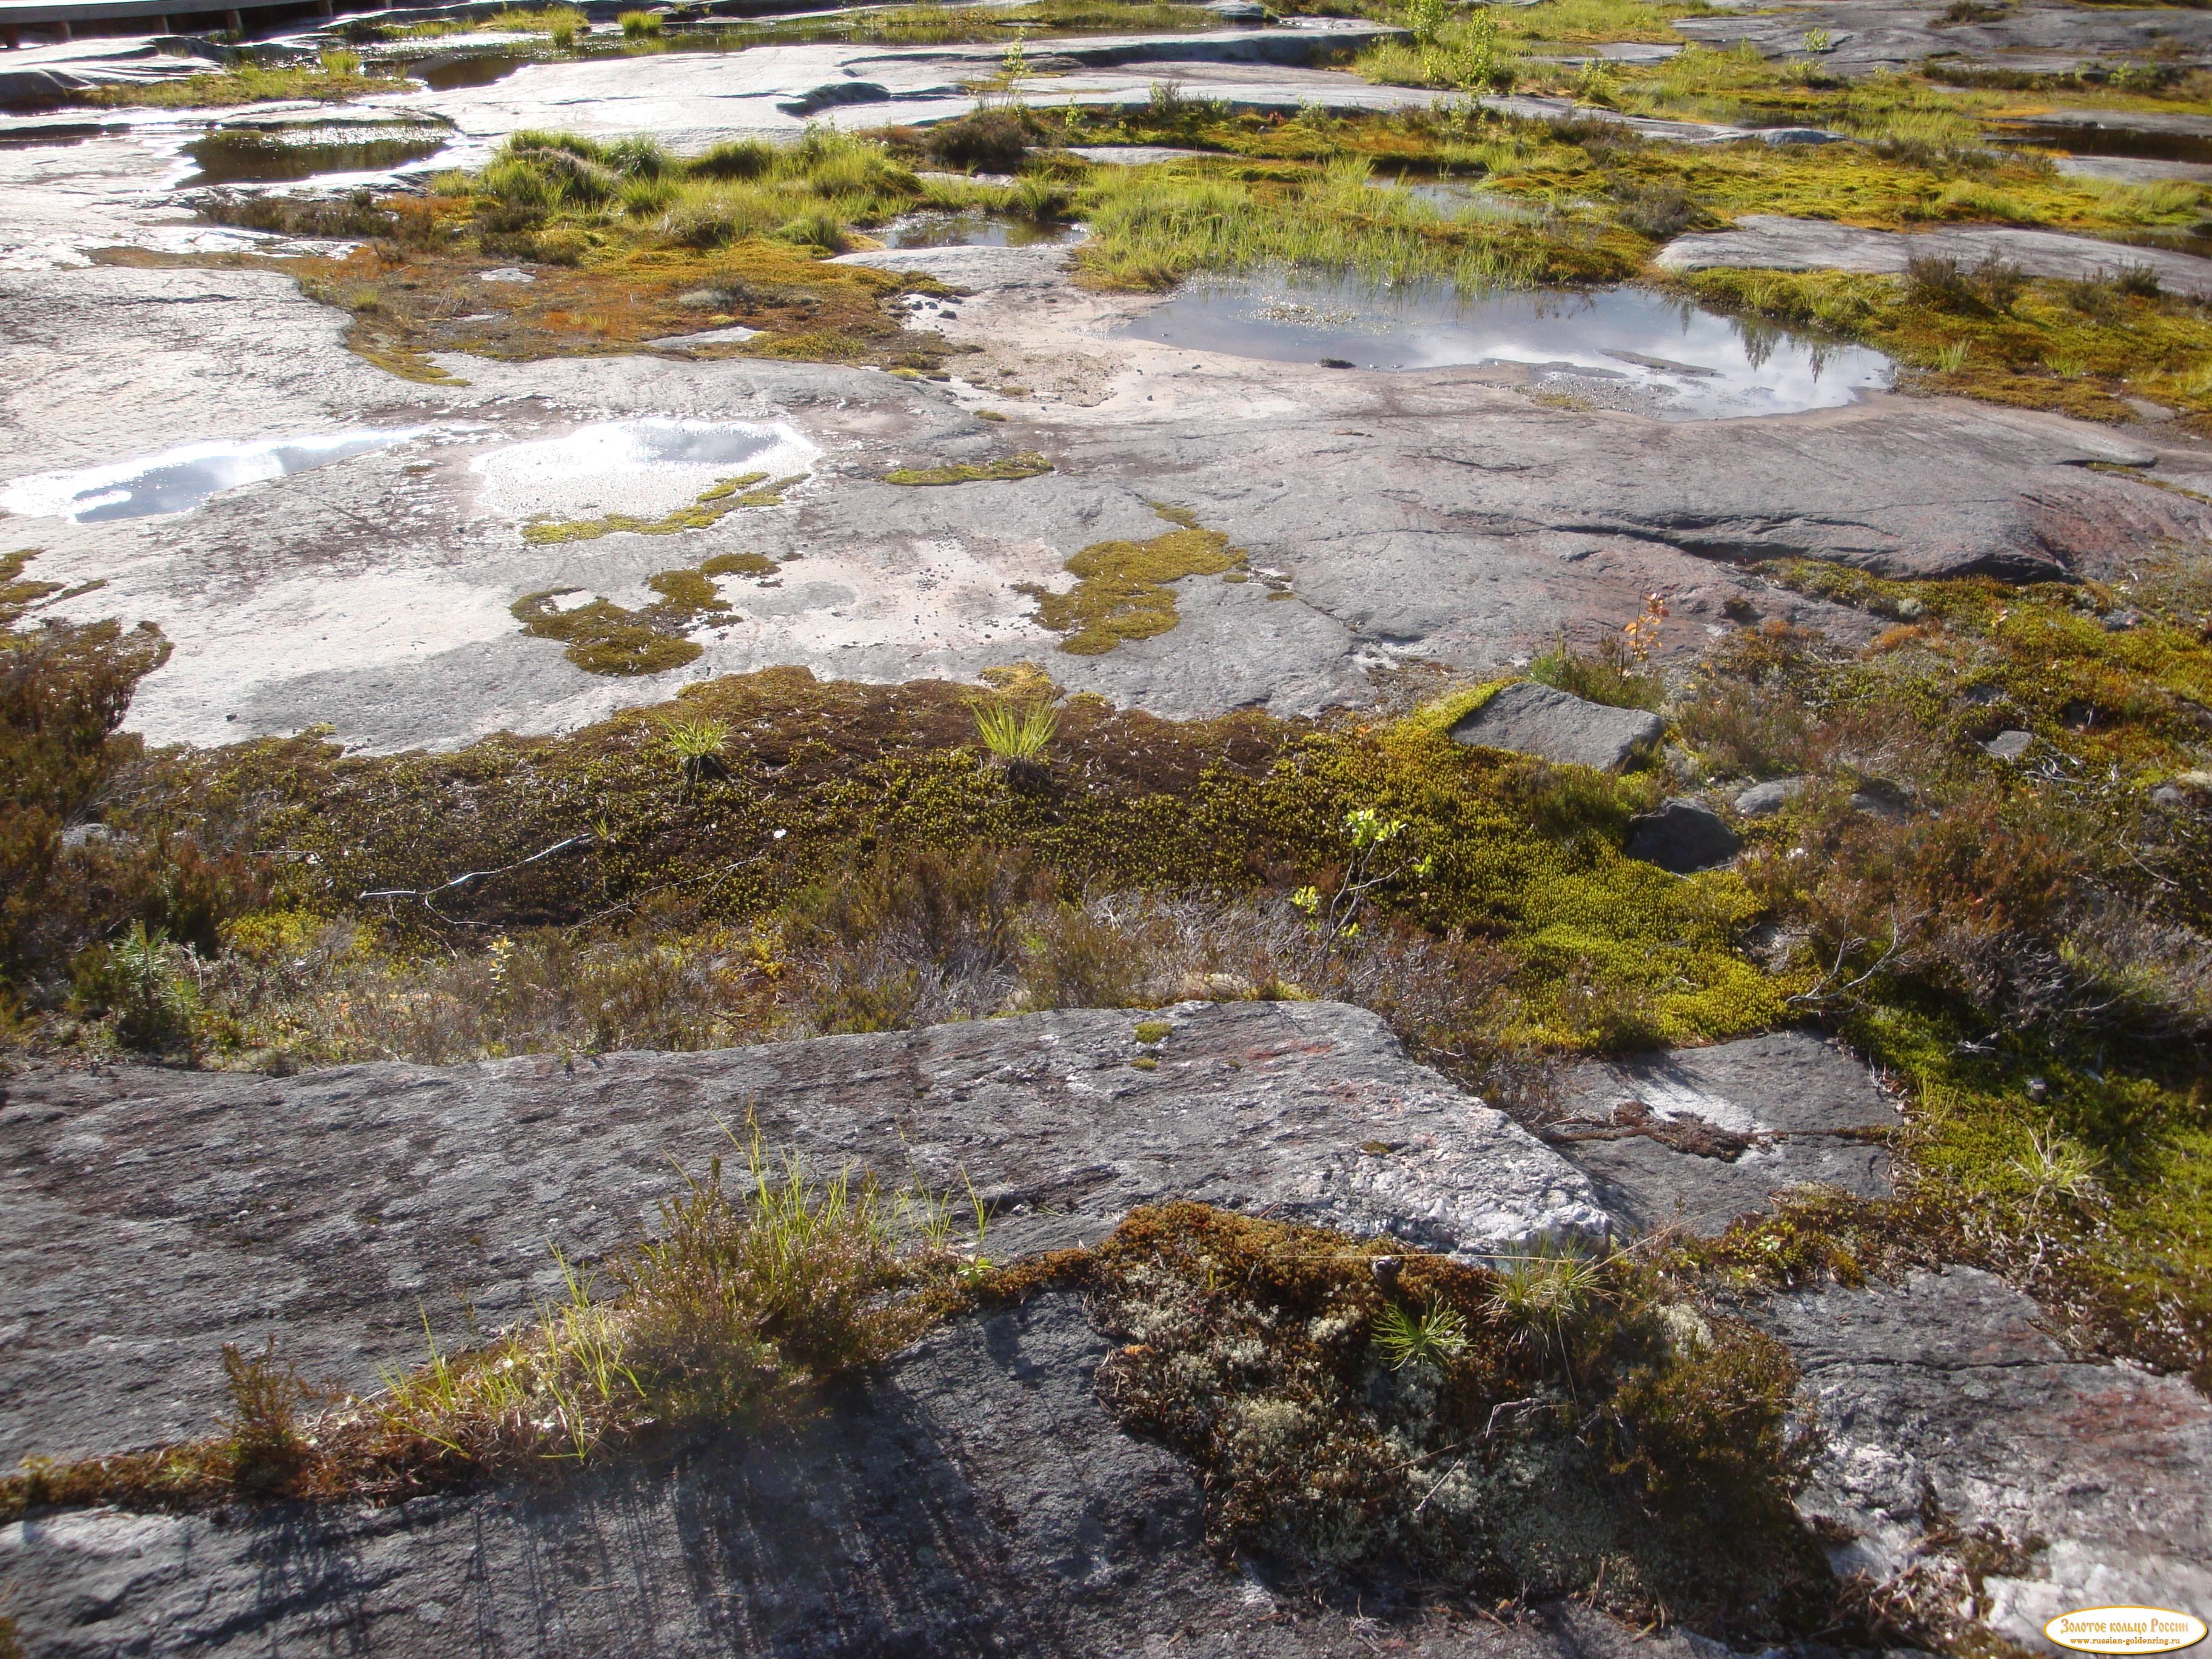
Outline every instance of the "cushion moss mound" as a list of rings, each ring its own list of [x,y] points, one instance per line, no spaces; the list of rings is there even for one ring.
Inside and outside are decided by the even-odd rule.
[[[1789,1417],[1798,1372],[1773,1339],[1692,1305],[1626,1258],[1534,1255],[1501,1273],[1370,1241],[1180,1203],[1136,1212],[1091,1255],[1084,1271],[1103,1327],[1124,1344],[1100,1369],[1099,1391],[1127,1429],[1170,1444],[1204,1470],[1209,1545],[1224,1558],[1253,1557],[1340,1591],[1431,1587],[1492,1597],[1582,1595],[1623,1617],[1678,1619],[1746,1639],[1770,1639],[1826,1624],[1837,1590],[1820,1549],[1793,1509],[1814,1446]]]
[[[904,486],[939,486],[989,481],[1018,481],[1052,472],[1052,463],[1039,452],[1025,452],[984,464],[961,464],[926,469],[900,468],[885,475],[884,483]]]
[[[1189,576],[1224,574],[1243,564],[1243,554],[1230,546],[1227,535],[1189,525],[1147,541],[1114,540],[1091,544],[1068,558],[1064,567],[1079,579],[1075,587],[1065,594],[1037,592],[1038,618],[1044,627],[1067,635],[1058,648],[1071,654],[1103,655],[1127,641],[1152,637],[1172,630],[1181,620],[1170,582]]]

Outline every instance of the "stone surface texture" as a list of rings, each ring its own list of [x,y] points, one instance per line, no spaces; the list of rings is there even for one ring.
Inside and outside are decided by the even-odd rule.
[[[1718,813],[1698,801],[1686,798],[1671,798],[1652,812],[1640,815],[1633,821],[1624,850],[1627,856],[1645,860],[1676,874],[1686,875],[1726,866],[1741,851],[1741,840]]]
[[[1808,1031],[1785,1030],[1729,1043],[1581,1064],[1565,1073],[1547,1139],[1592,1178],[1603,1204],[1631,1230],[1640,1232],[1673,1226],[1707,1236],[1768,1206],[1776,1193],[1805,1183],[1821,1183],[1869,1197],[1889,1193],[1891,1160],[1884,1140],[1902,1121],[1896,1106],[1861,1062],[1839,1046]]]
[[[1365,1658],[1379,1644],[1419,1659],[1722,1659],[1728,1650],[1684,1632],[1644,1638],[1575,1607],[1547,1607],[1516,1626],[1443,1618],[1388,1624],[1275,1593],[1255,1574],[1225,1569],[1201,1548],[1201,1495],[1194,1474],[1166,1449],[1121,1435],[1097,1399],[1092,1376],[1109,1349],[1072,1297],[1050,1294],[1018,1310],[940,1330],[793,1437],[699,1444],[662,1463],[474,1497],[250,1519],[73,1513],[0,1529],[0,1576],[38,1659],[342,1652],[381,1659],[448,1659],[454,1654],[674,1659],[726,1656],[1230,1655],[1261,1659]]]
[[[2062,1612],[2102,1605],[2149,1605],[2198,1613],[2212,1606],[2212,1404],[2181,1379],[2073,1361],[2044,1329],[2033,1301],[1988,1273],[1956,1267],[1938,1273],[1915,1273],[1904,1285],[1830,1289],[1779,1297],[1759,1317],[1790,1346],[1804,1371],[1803,1395],[1818,1413],[1831,1443],[1803,1508],[1858,1534],[1833,1553],[1837,1568],[1887,1580],[1930,1554],[1930,1534],[1994,1528],[2015,1548],[2042,1540],[2022,1568],[2000,1569],[1987,1583],[1992,1627],[2034,1651],[2062,1652],[2041,1637],[2042,1624]]]
[[[546,1056],[450,1068],[379,1063],[283,1079],[126,1068],[9,1079],[0,1121],[0,1462],[155,1443],[204,1431],[222,1407],[219,1346],[278,1334],[305,1370],[361,1387],[422,1355],[426,1324],[443,1344],[514,1322],[562,1288],[553,1251],[591,1262],[651,1225],[659,1203],[756,1124],[767,1146],[830,1171],[849,1165],[944,1194],[974,1186],[995,1211],[988,1248],[995,1255],[1097,1240],[1134,1204],[1183,1196],[1469,1255],[1606,1232],[1612,1223],[1582,1174],[1512,1122],[1407,1060],[1376,1015],[1337,1004],[1231,1003],[1166,1010],[1042,1014],[900,1033],[816,1039],[707,1054],[618,1053],[573,1066]],[[1160,1043],[1139,1043],[1134,1027],[1150,1018],[1174,1028]]]
[[[222,493],[189,513],[100,522],[21,517],[16,544],[44,549],[29,574],[91,590],[49,607],[54,616],[155,621],[177,649],[135,699],[130,723],[152,740],[210,743],[328,722],[350,747],[449,746],[496,730],[558,731],[715,676],[786,663],[846,679],[975,678],[984,667],[1035,659],[1069,688],[1176,716],[1255,705],[1292,714],[1371,701],[1377,675],[1414,656],[1470,676],[1497,675],[1558,635],[1611,633],[1657,590],[1683,622],[1665,648],[1689,652],[1726,611],[1867,638],[1863,614],[1784,591],[1736,567],[1778,556],[1834,560],[1888,574],[2109,575],[2149,542],[2212,540],[2212,507],[2088,463],[2140,470],[2212,494],[2200,444],[1986,406],[1887,396],[1801,416],[1683,423],[1532,406],[1525,365],[1379,374],[1261,362],[1129,339],[1115,331],[1148,300],[1075,287],[1066,247],[907,250],[869,260],[939,276],[969,296],[915,320],[972,347],[954,384],[906,383],[874,369],[660,354],[527,363],[445,359],[465,386],[398,381],[343,349],[344,320],[273,271],[75,266],[0,272],[0,483],[149,455],[191,437],[253,441],[376,425],[426,429],[375,454]],[[599,504],[489,487],[479,465],[512,447],[629,415],[782,423],[818,453],[782,507],[738,513],[709,531],[533,546],[520,533],[532,514],[670,510],[684,493],[648,481]],[[1176,629],[1094,658],[1060,653],[1024,587],[1066,586],[1065,560],[1094,541],[1160,534],[1154,500],[1189,511],[1290,580],[1293,602],[1270,602],[1262,584],[1182,580]],[[731,550],[797,558],[774,588],[726,580],[730,611],[693,635],[703,655],[683,670],[629,680],[589,675],[508,612],[522,594],[568,586],[639,606],[652,574]],[[93,138],[76,150],[0,148],[0,185],[20,172],[28,248],[198,236],[152,185],[107,187],[130,140]],[[1056,464],[1045,477],[921,491],[881,484],[891,468],[976,461],[1035,448]],[[86,179],[65,189],[58,155]]]
[[[1663,721],[1655,713],[1599,705],[1538,682],[1522,681],[1504,686],[1452,727],[1450,736],[1459,743],[1533,755],[1555,763],[1579,764],[1600,769],[1618,769],[1656,744],[1663,732]]]

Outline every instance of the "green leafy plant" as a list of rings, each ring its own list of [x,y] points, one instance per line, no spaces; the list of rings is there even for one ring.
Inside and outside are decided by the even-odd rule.
[[[1802,39],[1802,49],[1808,54],[1824,54],[1832,50],[1835,44],[1832,32],[1822,26],[1806,30]]]
[[[1372,1345],[1378,1357],[1395,1371],[1419,1366],[1437,1370],[1468,1351],[1466,1321],[1456,1310],[1439,1303],[1417,1313],[1395,1303],[1386,1305],[1373,1322]]]
[[[673,714],[663,717],[662,748],[676,759],[687,784],[696,782],[720,764],[719,757],[725,750],[732,729],[726,721],[699,714]]]
[[[1408,874],[1425,878],[1432,869],[1430,857],[1386,862],[1383,851],[1408,830],[1405,820],[1386,817],[1372,806],[1353,809],[1343,817],[1344,834],[1350,845],[1350,854],[1334,892],[1325,896],[1316,884],[1303,885],[1291,895],[1291,903],[1309,916],[1317,929],[1328,937],[1355,938],[1359,931],[1358,914],[1368,896],[1377,887]]]

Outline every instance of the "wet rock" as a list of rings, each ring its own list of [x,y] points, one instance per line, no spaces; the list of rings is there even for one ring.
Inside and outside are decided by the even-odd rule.
[[[1617,708],[1594,703],[1538,682],[1516,682],[1499,690],[1480,708],[1452,726],[1450,737],[1459,743],[1533,755],[1555,763],[1579,764],[1601,769],[1618,769],[1656,744],[1663,732],[1664,721],[1650,711]]]
[[[1790,1346],[1805,1373],[1804,1396],[1816,1408],[1830,1443],[1802,1507],[1853,1536],[1831,1552],[1839,1572],[1864,1571],[1878,1582],[1941,1553],[1943,1533],[1959,1540],[1988,1528],[1980,1546],[1993,1629],[2037,1652],[2057,1653],[2040,1636],[2045,1620],[2087,1605],[2138,1604],[2199,1611],[2212,1604],[2212,1404],[2182,1379],[2069,1360],[2033,1300],[1987,1273],[1957,1267],[1937,1273],[1915,1273],[1903,1284],[1831,1288],[1778,1297],[1759,1318]]]
[[[372,1064],[280,1079],[135,1068],[10,1079],[0,1090],[0,1467],[30,1453],[79,1454],[198,1433],[221,1409],[220,1343],[278,1334],[305,1370],[360,1386],[421,1354],[424,1316],[442,1344],[521,1318],[562,1283],[550,1249],[588,1263],[640,1232],[678,1182],[675,1164],[699,1172],[752,1114],[769,1146],[955,1194],[971,1182],[999,1213],[988,1237],[994,1256],[1097,1240],[1132,1205],[1178,1196],[1403,1238],[1420,1248],[1477,1253],[1541,1237],[1602,1234],[1611,1224],[1583,1175],[1510,1121],[1410,1061],[1374,1014],[1331,1003],[1186,1004],[1157,1015],[1174,1028],[1158,1046],[1139,1048],[1131,1012],[1070,1012],[695,1054],[618,1054],[568,1066],[550,1056],[454,1067]]]
[[[1739,1042],[1584,1063],[1565,1073],[1547,1139],[1592,1180],[1607,1208],[1637,1232],[1672,1226],[1707,1236],[1769,1206],[1777,1193],[1814,1182],[1870,1197],[1891,1191],[1891,1161],[1882,1138],[1903,1121],[1865,1065],[1840,1046],[1807,1031],[1787,1030]]]
[[[1761,781],[1748,787],[1736,796],[1734,803],[1736,811],[1747,817],[1763,817],[1774,815],[1802,792],[1807,781],[1800,776]]]
[[[1686,798],[1669,798],[1655,811],[1636,817],[1624,849],[1627,856],[1647,861],[1676,874],[1686,875],[1725,866],[1741,852],[1741,840],[1720,815],[1698,801]]]
[[[1999,732],[1981,744],[1985,753],[1996,759],[2009,762],[2016,761],[2022,757],[2033,745],[2035,740],[2033,733],[2023,730],[2009,729]]]
[[[2154,270],[2163,286],[2176,292],[2212,297],[2212,260],[2179,252],[2048,231],[1984,227],[1942,227],[1911,233],[1897,233],[1765,215],[1747,215],[1728,231],[1680,236],[1659,252],[1656,262],[1666,269],[1688,270],[1738,266],[1796,270],[1821,268],[1902,275],[1912,257],[1952,258],[1967,265],[1991,257],[2010,261],[2032,276],[2081,278],[2112,274],[2131,265]]]

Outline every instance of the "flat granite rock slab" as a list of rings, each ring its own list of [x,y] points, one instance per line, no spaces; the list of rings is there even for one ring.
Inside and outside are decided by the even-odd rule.
[[[1746,215],[1729,230],[1680,236],[1659,251],[1655,262],[1664,268],[1692,270],[1716,267],[1801,270],[1820,268],[1902,275],[1911,258],[1949,258],[1968,265],[1990,257],[2010,261],[2031,276],[2075,279],[2114,274],[2128,267],[2148,267],[2168,289],[2191,295],[2212,296],[2212,259],[2171,251],[2054,232],[1999,227],[1942,227],[1905,234],[1768,215]]]
[[[2015,1546],[2044,1540],[2019,1574],[1990,1577],[1991,1627],[2035,1651],[2059,1652],[2041,1637],[2042,1624],[2060,1613],[2097,1605],[2148,1605],[2203,1613],[2212,1604],[2212,1404],[2183,1379],[2073,1360],[2042,1328],[2034,1302],[2002,1281],[1972,1268],[1954,1267],[1856,1290],[1837,1286],[1780,1297],[1753,1316],[1789,1346],[1803,1370],[1802,1396],[1816,1409],[1830,1445],[1800,1509],[1837,1522],[1856,1536],[1831,1553],[1837,1570],[1887,1579],[1912,1564],[1940,1518],[1965,1533],[1986,1524],[2001,1529]]]
[[[1892,1191],[1890,1153],[1883,1142],[1902,1117],[1864,1065],[1839,1046],[1808,1031],[1785,1030],[1729,1043],[1587,1063],[1568,1069],[1560,1082],[1557,1119],[1546,1131],[1554,1147],[1591,1177],[1610,1211],[1638,1232],[1674,1225],[1700,1235],[1717,1234],[1736,1218],[1766,1209],[1778,1191],[1816,1182],[1865,1196],[1885,1196]]]
[[[37,1659],[341,1652],[375,1659],[448,1659],[454,1654],[674,1659],[706,1656],[1216,1655],[1284,1659],[1396,1652],[1426,1659],[1720,1659],[1727,1650],[1681,1632],[1643,1639],[1583,1608],[1548,1607],[1516,1627],[1431,1616],[1386,1624],[1275,1595],[1255,1575],[1223,1567],[1203,1550],[1202,1494],[1194,1471],[1163,1447],[1122,1435],[1097,1397],[1095,1371],[1110,1348],[1070,1294],[1048,1294],[1011,1312],[954,1322],[834,1398],[827,1413],[790,1434],[704,1441],[654,1462],[378,1510],[340,1506],[227,1518],[69,1511],[0,1528],[0,1595]]]
[[[220,1344],[277,1335],[304,1370],[361,1386],[422,1356],[425,1321],[442,1344],[515,1322],[562,1289],[552,1249],[590,1263],[643,1231],[686,1170],[701,1175],[752,1116],[769,1150],[958,1196],[972,1184],[995,1212],[986,1249],[1000,1258],[1102,1237],[1132,1206],[1181,1196],[1473,1255],[1613,1227],[1584,1175],[1504,1117],[1407,1058],[1375,1014],[1334,1003],[1188,1004],[1159,1012],[1079,1011],[699,1054],[624,1053],[574,1063],[539,1057],[452,1067],[379,1063],[281,1079],[138,1067],[16,1077],[0,1090],[0,1462],[140,1446],[204,1431],[221,1407]],[[1173,1028],[1159,1044],[1136,1041],[1140,1019]]]
[[[1523,680],[1499,688],[1481,707],[1454,725],[1449,734],[1458,743],[1533,755],[1555,763],[1580,764],[1599,769],[1615,769],[1657,743],[1665,727],[1661,717],[1646,710],[1619,708],[1595,703],[1540,683]]]

